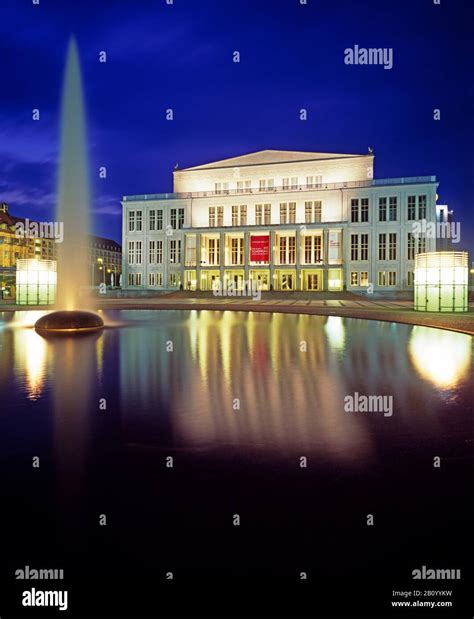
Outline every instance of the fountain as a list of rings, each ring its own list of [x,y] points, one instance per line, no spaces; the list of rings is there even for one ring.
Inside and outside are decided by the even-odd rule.
[[[84,101],[78,52],[75,38],[71,37],[68,50],[62,100],[61,121],[61,138],[59,188],[59,195],[56,219],[64,224],[64,238],[58,249],[57,299],[56,305],[60,310],[47,314],[37,321],[35,328],[40,334],[57,333],[72,334],[96,331],[103,328],[104,324],[101,318],[88,310],[91,304],[91,298],[84,298],[83,292],[88,284],[89,276],[88,258],[89,212],[90,203],[87,164]]]

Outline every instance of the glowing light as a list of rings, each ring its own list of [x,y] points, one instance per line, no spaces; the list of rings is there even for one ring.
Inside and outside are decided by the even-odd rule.
[[[18,364],[26,374],[28,389],[28,398],[32,400],[38,399],[41,395],[43,389],[46,369],[47,347],[47,343],[33,329],[25,328],[23,329],[19,328],[14,330],[15,346],[15,351],[19,358],[15,360],[15,364]]]
[[[327,335],[329,341],[332,347],[337,350],[341,350],[344,348],[345,340],[345,329],[342,317],[333,316],[329,316],[325,325],[325,331]]]
[[[467,375],[470,369],[472,340],[471,336],[465,334],[419,326],[415,326],[412,331],[409,346],[409,354],[416,369],[423,378],[442,388],[452,388]]]
[[[431,252],[416,255],[414,278],[414,308],[419,311],[446,312],[463,312],[468,311],[468,252]]]
[[[17,260],[17,267],[16,278],[17,284],[16,301],[18,305],[47,305],[55,302],[56,294],[57,272],[56,274],[57,265],[56,261],[31,259]]]

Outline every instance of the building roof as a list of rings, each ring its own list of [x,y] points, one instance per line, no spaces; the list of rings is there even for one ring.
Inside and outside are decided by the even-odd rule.
[[[251,166],[297,162],[313,161],[329,159],[338,159],[360,157],[365,156],[372,157],[372,154],[350,154],[296,151],[274,150],[263,150],[260,151],[196,166],[185,168],[177,171],[203,170],[210,169],[232,167]]]
[[[17,218],[11,216],[8,212],[0,211],[0,224],[5,224],[10,227],[15,225]]]
[[[120,244],[113,240],[93,235],[90,235],[91,243],[95,245],[104,245],[112,251],[116,251],[121,252],[122,248]]]

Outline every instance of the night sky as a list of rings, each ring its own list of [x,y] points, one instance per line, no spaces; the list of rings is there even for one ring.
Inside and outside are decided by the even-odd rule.
[[[0,200],[9,202],[12,214],[44,220],[52,219],[56,197],[60,98],[67,45],[71,32],[76,35],[81,57],[86,100],[95,233],[121,241],[121,197],[126,194],[171,192],[173,165],[184,167],[264,149],[277,149],[365,153],[370,145],[375,151],[375,177],[437,175],[439,203],[448,203],[461,223],[462,249],[474,249],[471,188],[474,168],[472,112],[474,108],[472,56],[473,1],[441,0],[440,7],[431,0],[309,0],[305,7],[297,0],[175,0],[172,6],[161,0],[41,0],[38,7],[30,0],[1,0],[0,7]],[[390,71],[380,66],[345,66],[344,50],[357,44],[361,47],[393,47],[394,65]],[[299,108],[308,109],[308,121],[299,120]],[[107,166],[107,179],[99,179],[98,167]],[[165,109],[174,109],[174,121],[166,121]],[[441,121],[433,121],[433,108],[441,109]],[[32,121],[32,109],[40,109],[40,121]],[[235,50],[241,53],[240,65],[231,60]],[[99,52],[107,51],[107,63],[99,63]]]

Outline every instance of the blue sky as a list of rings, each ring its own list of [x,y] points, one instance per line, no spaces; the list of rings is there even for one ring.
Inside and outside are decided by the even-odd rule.
[[[172,189],[172,168],[177,162],[182,167],[267,148],[344,152],[366,152],[369,145],[375,149],[375,177],[388,177],[436,174],[439,181],[439,203],[448,203],[462,223],[462,247],[473,250],[474,230],[470,185],[474,170],[472,112],[474,108],[471,34],[474,12],[468,1],[444,0],[437,6],[430,0],[308,0],[305,6],[298,0],[175,0],[171,6],[163,0],[41,0],[38,6],[30,0],[2,0],[0,7],[0,66],[2,85],[0,104],[0,200],[8,201],[14,214],[39,218],[53,217],[56,196],[60,99],[67,43],[72,32],[77,36],[85,88],[95,233],[121,240],[120,198],[125,194],[165,192]],[[390,71],[380,66],[345,66],[344,50],[357,44],[361,47],[393,47],[394,65]],[[308,121],[299,121],[299,108],[308,109]],[[107,166],[107,179],[99,179],[98,167]],[[165,120],[166,108],[174,109],[174,121]],[[32,121],[32,108],[40,109],[40,121]],[[441,109],[441,121],[433,121],[433,108]],[[235,49],[241,53],[241,63],[231,62]],[[107,51],[107,63],[99,63],[99,52]]]

